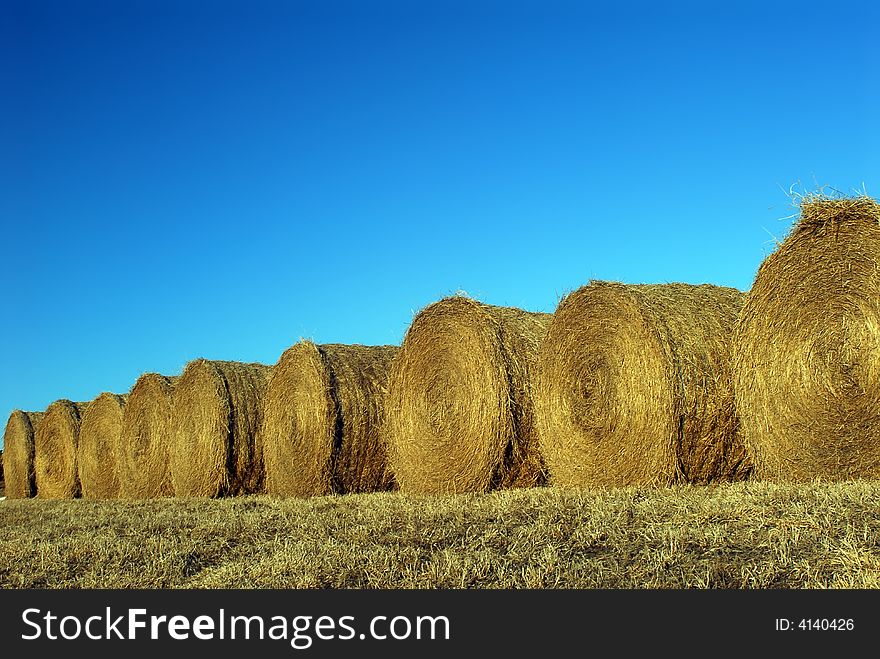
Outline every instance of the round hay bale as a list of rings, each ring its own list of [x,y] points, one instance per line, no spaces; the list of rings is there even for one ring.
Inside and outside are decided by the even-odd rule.
[[[383,435],[396,481],[402,491],[418,493],[446,493],[481,492],[500,487],[525,487],[544,484],[544,471],[536,443],[530,387],[533,366],[551,316],[512,308],[490,306],[462,296],[453,296],[427,306],[415,317],[394,360],[389,379]]]
[[[301,341],[285,351],[272,371],[265,398],[262,443],[268,493],[306,497],[336,493],[340,494],[389,490],[393,483],[380,435],[388,373],[397,347],[329,344],[320,346],[308,341]]]
[[[267,365],[198,359],[189,363],[172,393],[171,474],[175,493],[179,496],[196,496],[211,497],[260,492],[264,473],[258,433],[262,422],[262,403],[270,370]]]
[[[88,403],[75,403],[65,399],[61,399],[52,403],[47,409],[35,432],[35,478],[38,497],[42,499],[68,499],[78,497],[81,491],[77,460],[77,451],[82,415]]]
[[[171,417],[172,409],[172,391],[179,377],[169,377],[154,373],[148,373],[139,377],[129,393],[123,416],[122,431],[115,451],[122,496],[128,498],[151,498],[172,496],[174,492],[170,468]]]
[[[82,416],[77,452],[77,458],[82,498],[105,499],[118,498],[120,494],[120,486],[117,463],[117,448],[119,444],[123,425],[123,414],[127,397],[106,392],[99,395],[87,405]]]
[[[738,431],[731,378],[730,341],[743,296],[739,290],[708,285],[669,284],[649,285],[592,282],[568,295],[559,305],[540,353],[534,392],[542,452],[553,483],[564,486],[666,485],[743,479],[751,470]]]
[[[6,425],[4,435],[3,467],[5,494],[7,498],[29,498],[36,496],[36,487],[34,458],[35,454],[34,441],[35,431],[43,417],[43,413],[29,412],[16,410],[11,413]]]
[[[880,205],[871,198],[831,199],[813,195],[801,203],[799,220],[781,246],[761,264],[739,321],[735,343],[735,387],[745,441],[755,457],[758,478],[799,481],[880,477]]]

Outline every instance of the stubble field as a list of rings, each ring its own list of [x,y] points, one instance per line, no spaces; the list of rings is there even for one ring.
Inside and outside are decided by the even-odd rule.
[[[501,491],[489,494],[421,497],[391,493],[298,499],[249,496],[220,499],[167,499],[136,501],[67,501],[7,500],[0,503],[0,586],[9,588],[880,588],[880,481],[851,481],[833,484],[781,485],[755,482],[711,487],[639,488],[588,490],[545,488]]]

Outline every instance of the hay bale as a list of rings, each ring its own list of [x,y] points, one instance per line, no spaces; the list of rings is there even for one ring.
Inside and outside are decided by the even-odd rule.
[[[35,478],[38,497],[44,499],[67,499],[78,497],[81,491],[77,460],[77,451],[82,415],[88,403],[75,403],[65,399],[61,399],[52,403],[45,412],[34,433],[35,453]]]
[[[117,448],[120,442],[123,424],[123,414],[127,397],[106,392],[98,396],[87,405],[82,416],[77,452],[77,459],[82,498],[111,499],[120,497],[120,485],[117,462]]]
[[[750,469],[738,432],[731,378],[730,341],[743,296],[739,290],[708,285],[669,284],[645,285],[593,282],[568,295],[559,305],[540,353],[534,393],[541,447],[553,483],[565,486],[665,485],[743,479]]]
[[[386,452],[379,435],[384,409],[384,399],[390,365],[397,348],[392,346],[341,345],[337,344],[316,345],[310,341],[301,341],[285,351],[273,369],[265,397],[262,439],[267,493],[300,496],[380,491],[392,488],[393,480],[387,467]]]
[[[139,377],[129,393],[123,416],[122,431],[115,451],[122,496],[128,498],[152,498],[170,496],[174,494],[170,468],[170,459],[172,392],[179,377],[169,377],[154,373],[148,373]]]
[[[774,480],[808,481],[814,479],[840,480],[861,477],[880,478],[880,205],[871,198],[832,199],[812,195],[800,205],[800,218],[784,242],[761,264],[737,327],[735,346],[735,387],[745,440],[755,457],[757,477]]]
[[[536,445],[530,389],[531,371],[551,316],[512,308],[491,306],[456,295],[427,306],[414,319],[391,366],[383,434],[395,477],[402,491],[421,493],[449,493],[486,491],[498,487],[534,486],[544,483],[544,471]]]
[[[6,425],[4,435],[4,481],[5,495],[9,498],[29,498],[36,496],[36,488],[34,458],[34,439],[35,431],[43,417],[43,413],[29,412],[16,410],[11,413]]]
[[[260,492],[264,473],[258,433],[262,422],[262,403],[270,370],[267,365],[198,359],[189,363],[172,393],[171,474],[175,493],[179,496],[200,496],[211,497]]]

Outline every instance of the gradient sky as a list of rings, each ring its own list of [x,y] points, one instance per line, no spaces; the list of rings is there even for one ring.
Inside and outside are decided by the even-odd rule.
[[[880,16],[875,3],[705,3],[443,2],[1,1],[0,12],[0,216],[2,223],[0,358],[0,415],[17,408],[40,410],[56,399],[89,400],[102,391],[126,392],[142,372],[178,373],[195,357],[271,362],[302,336],[320,342],[399,343],[415,310],[460,289],[486,302],[552,312],[561,295],[595,278],[639,282],[708,282],[748,289],[759,263],[791,225],[789,187],[880,190],[880,51],[875,42]]]

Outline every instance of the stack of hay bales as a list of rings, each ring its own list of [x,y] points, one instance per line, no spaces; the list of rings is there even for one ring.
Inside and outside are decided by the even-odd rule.
[[[181,377],[143,374],[127,395],[103,393],[88,404],[57,400],[43,413],[13,412],[6,423],[0,473],[6,496],[16,498],[223,496],[263,492],[301,496],[400,489],[411,493],[444,494],[541,485],[606,486],[698,484],[758,478],[795,481],[880,477],[880,205],[871,198],[832,199],[815,196],[803,200],[800,220],[778,250],[762,263],[750,293],[711,285],[590,283],[567,296],[552,315],[484,304],[458,295],[428,305],[414,318],[401,347],[298,343],[285,351],[275,366],[200,359],[189,363]]]
[[[62,399],[52,403],[45,412],[37,427],[34,435],[35,462],[35,479],[37,496],[42,499],[69,499],[80,496],[81,488],[78,471],[77,452],[82,417],[87,403],[76,403],[66,399]]]
[[[757,475],[763,479],[805,481],[817,478],[832,480],[880,476],[880,205],[870,198],[832,199],[815,196],[803,200],[799,221],[778,249],[761,264],[737,327],[735,355],[735,387],[745,440],[755,458]]]
[[[530,389],[533,367],[551,316],[512,308],[491,306],[460,296],[448,297],[423,309],[414,319],[393,362],[389,380],[383,436],[388,448],[393,472],[401,490],[416,493],[480,492],[500,487],[532,486],[544,483],[544,470],[537,448]]]
[[[272,371],[265,398],[262,443],[268,493],[303,497],[339,493],[371,492],[390,489],[393,482],[379,434],[383,419],[384,399],[390,366],[397,349],[391,346],[342,345],[338,344],[316,345],[309,341],[301,341],[285,351]]]
[[[262,405],[270,370],[267,365],[199,359],[188,364],[172,393],[172,411],[170,464],[173,487],[178,496],[212,497],[261,492],[264,473],[259,435],[262,419]]]
[[[77,452],[78,471],[81,485],[81,494],[84,498],[103,499],[117,498],[120,494],[120,485],[117,462],[117,447],[120,442],[123,424],[123,413],[127,397],[106,392],[99,395],[87,405],[82,417]]]
[[[174,492],[170,467],[172,392],[178,377],[169,377],[154,373],[148,373],[139,377],[129,393],[123,416],[122,432],[115,452],[119,473],[121,496],[128,498],[148,498],[172,496]]]
[[[44,414],[33,412],[27,412],[16,410],[11,413],[6,425],[4,433],[4,480],[5,496],[9,498],[27,498],[36,496],[35,461],[34,435]]]
[[[541,350],[534,390],[541,447],[554,485],[581,486],[667,485],[741,479],[749,475],[750,465],[739,437],[731,376],[730,342],[744,294],[737,290],[708,285],[669,284],[645,285],[593,282],[568,295],[558,307]]]

